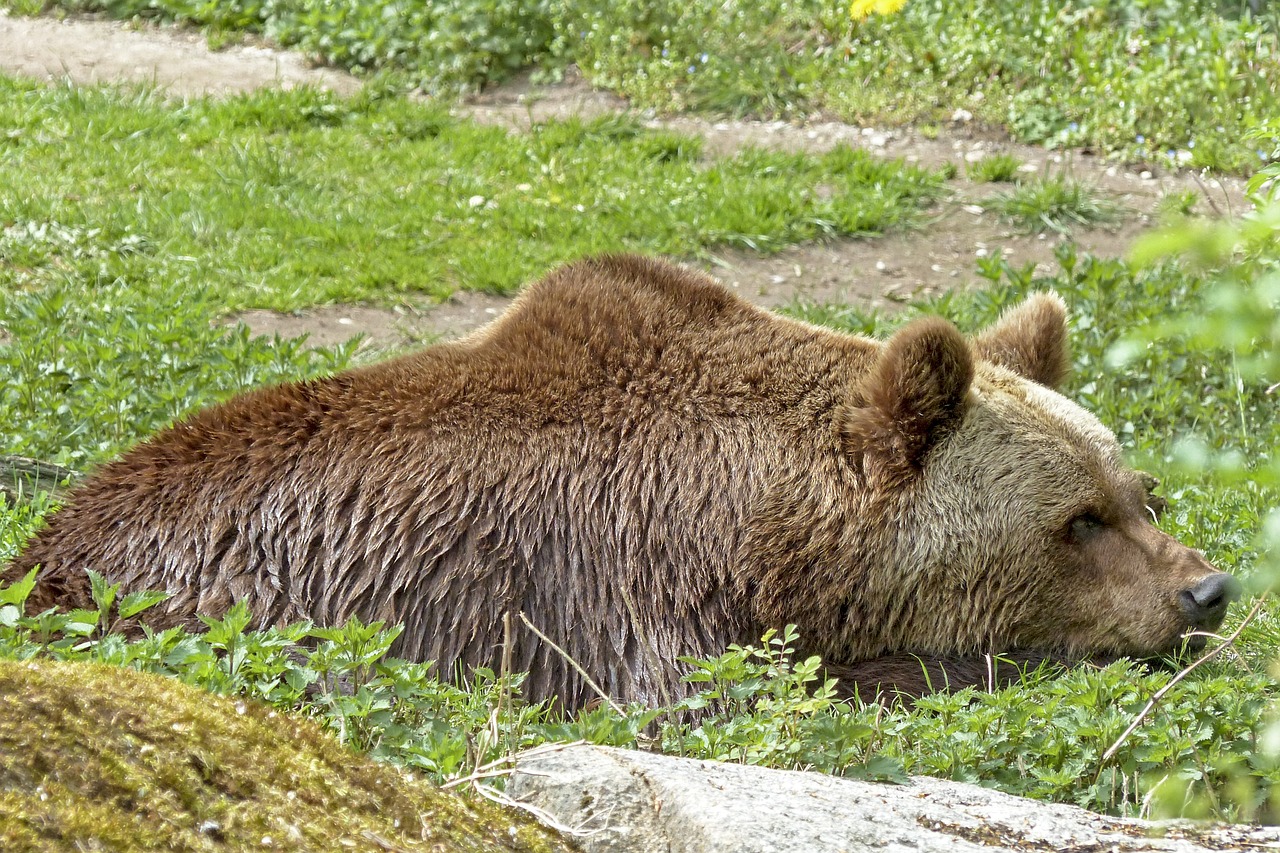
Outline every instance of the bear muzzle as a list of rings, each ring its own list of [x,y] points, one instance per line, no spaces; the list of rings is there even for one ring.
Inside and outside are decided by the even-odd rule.
[[[1216,629],[1223,622],[1229,605],[1241,596],[1242,588],[1240,582],[1230,574],[1218,572],[1205,577],[1190,588],[1182,590],[1178,595],[1178,607],[1187,620],[1192,629],[1210,631]]]

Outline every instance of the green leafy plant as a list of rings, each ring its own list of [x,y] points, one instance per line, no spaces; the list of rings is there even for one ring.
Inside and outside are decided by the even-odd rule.
[[[793,625],[780,634],[772,630],[765,634],[759,647],[732,645],[721,657],[709,659],[681,658],[691,669],[683,680],[700,688],[697,694],[675,705],[678,711],[709,711],[695,727],[675,735],[680,753],[695,752],[698,756],[749,763],[774,764],[801,745],[800,733],[808,720],[834,706],[834,680],[820,677],[821,659],[811,656],[797,663],[793,657],[798,636]]]
[[[1113,364],[1128,365],[1141,351],[1174,339],[1203,352],[1219,352],[1228,358],[1236,385],[1235,406],[1240,416],[1240,434],[1251,430],[1248,413],[1255,410],[1245,390],[1259,384],[1265,387],[1262,397],[1271,412],[1275,412],[1275,396],[1280,387],[1280,200],[1254,195],[1254,210],[1238,220],[1214,223],[1188,222],[1149,236],[1133,250],[1138,263],[1151,264],[1170,255],[1183,255],[1206,270],[1215,283],[1203,304],[1194,311],[1180,311],[1159,321],[1146,323],[1139,334],[1118,342],[1110,354]],[[1229,488],[1238,488],[1243,484],[1280,489],[1280,460],[1273,445],[1252,453],[1216,443],[1210,437],[1192,432],[1184,436],[1175,450],[1175,461],[1189,475],[1212,475]],[[1271,509],[1259,522],[1260,569],[1256,578],[1259,588],[1274,588],[1280,581],[1280,510]]]
[[[795,659],[795,627],[765,634],[759,646],[732,646],[719,656],[685,659],[695,693],[668,709],[613,709],[606,703],[566,719],[552,707],[526,704],[518,694],[522,677],[475,670],[459,682],[443,679],[427,665],[386,656],[399,629],[354,620],[322,630],[305,624],[250,631],[251,615],[238,605],[220,619],[206,619],[203,634],[171,629],[130,638],[114,633],[92,635],[69,614],[21,615],[32,577],[0,589],[0,656],[99,661],[162,673],[215,692],[236,694],[321,721],[345,744],[444,781],[488,777],[514,752],[551,740],[579,739],[624,746],[650,740],[668,753],[890,781],[915,772],[996,785],[1011,792],[1134,814],[1155,802],[1169,804],[1175,787],[1182,798],[1168,812],[1254,818],[1268,814],[1277,766],[1259,759],[1253,748],[1272,689],[1269,679],[1214,667],[1175,693],[1159,710],[1161,725],[1141,727],[1110,762],[1100,757],[1145,697],[1168,681],[1169,675],[1121,663],[1098,670],[1083,668],[1056,678],[1040,672],[1027,674],[1019,685],[992,693],[963,692],[925,697],[914,707],[838,702],[817,658]],[[98,579],[94,602],[117,623],[124,602]]]

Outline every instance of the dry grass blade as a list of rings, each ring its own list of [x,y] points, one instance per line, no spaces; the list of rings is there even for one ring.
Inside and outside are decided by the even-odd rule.
[[[520,810],[529,814],[545,826],[566,835],[574,837],[587,837],[598,831],[569,826],[559,821],[548,812],[540,808],[513,798],[498,790],[481,784],[476,784],[472,787],[479,795],[493,802],[503,806]]]
[[[39,492],[50,492],[57,498],[64,497],[69,486],[73,486],[81,478],[78,472],[46,461],[13,455],[0,455],[0,493],[6,496],[11,504],[30,499]]]

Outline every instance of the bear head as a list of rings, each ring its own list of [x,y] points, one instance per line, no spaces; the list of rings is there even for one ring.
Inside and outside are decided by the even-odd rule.
[[[1240,584],[1157,527],[1149,478],[1125,466],[1117,438],[1097,418],[1055,390],[1068,373],[1067,313],[1056,294],[1032,296],[971,341],[939,317],[916,320],[895,334],[854,381],[833,419],[833,453],[850,467],[843,494],[821,494],[799,485],[772,512],[790,512],[812,536],[805,542],[769,531],[764,538],[793,544],[791,555],[774,554],[758,583],[772,588],[759,615],[767,623],[796,620],[813,649],[836,664],[905,651],[922,655],[1001,653],[1032,649],[1073,657],[1149,656],[1178,649],[1190,634],[1216,629]]]

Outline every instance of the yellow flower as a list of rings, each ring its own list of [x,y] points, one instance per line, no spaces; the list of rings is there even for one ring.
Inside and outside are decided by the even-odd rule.
[[[864,19],[874,12],[881,15],[888,15],[896,13],[905,5],[906,0],[853,0],[850,9],[850,15],[855,21]]]

